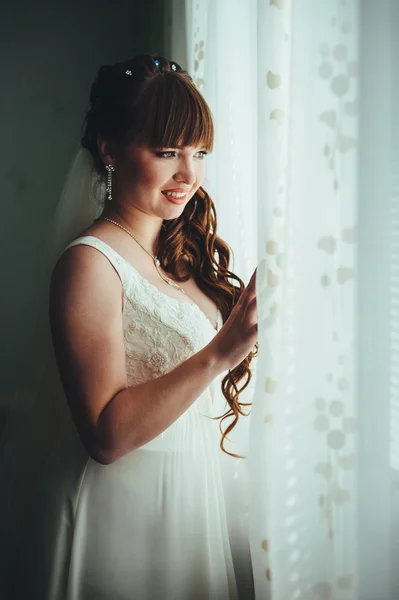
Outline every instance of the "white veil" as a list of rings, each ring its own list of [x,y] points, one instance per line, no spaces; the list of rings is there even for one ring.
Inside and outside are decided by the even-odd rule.
[[[54,225],[49,242],[49,257],[57,259],[67,244],[86,228],[99,216],[103,209],[106,195],[106,184],[96,173],[91,155],[86,149],[80,148],[77,152],[69,170],[61,196],[55,212]]]
[[[1,485],[0,502],[0,589],[6,589],[9,571],[23,523],[23,519],[42,466],[49,455],[53,444],[70,421],[71,417],[62,388],[52,347],[48,313],[48,296],[51,273],[65,247],[93,222],[102,212],[106,195],[106,185],[95,171],[91,155],[86,149],[80,148],[72,160],[54,216],[49,235],[43,249],[42,276],[37,279],[39,289],[45,281],[45,289],[32,290],[32,294],[39,293],[41,298],[31,362],[32,366],[31,375],[16,384],[8,404],[3,432],[0,441],[0,479]]]

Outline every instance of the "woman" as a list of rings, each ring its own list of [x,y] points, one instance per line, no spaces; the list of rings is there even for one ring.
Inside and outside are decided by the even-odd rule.
[[[230,424],[218,445],[217,421],[212,419],[213,381],[227,370],[222,393],[237,421],[240,410],[236,384],[247,373],[257,339],[255,272],[246,290],[241,280],[229,271],[229,248],[216,234],[215,206],[201,186],[205,175],[205,155],[213,146],[213,128],[210,110],[185,70],[163,58],[140,55],[128,61],[101,68],[92,88],[82,141],[98,174],[107,178],[107,197],[101,216],[66,247],[53,270],[50,292],[50,322],[55,356],[73,422],[58,443],[38,485],[25,526],[16,568],[14,598],[36,600],[179,600],[230,599],[238,597],[227,528],[221,476],[217,458],[225,436],[235,424]],[[237,279],[239,288],[233,286],[228,278]]]

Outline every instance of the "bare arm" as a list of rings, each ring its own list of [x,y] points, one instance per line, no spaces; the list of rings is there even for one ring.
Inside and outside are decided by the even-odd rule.
[[[128,387],[125,366],[125,352],[123,338],[122,307],[122,287],[118,275],[106,258],[94,248],[79,245],[68,250],[61,258],[53,274],[50,296],[50,320],[54,347],[61,378],[70,409],[81,438],[90,456],[100,464],[110,464],[118,458],[152,440],[179,418],[210,384],[214,378],[226,368],[210,344],[165,375],[134,387]]]
[[[99,418],[97,425],[100,438],[103,440],[102,446],[108,448],[109,463],[147,443],[160,434],[182,415],[209,385],[222,370],[219,362],[213,354],[210,346],[207,346],[165,375],[134,387],[129,387],[119,392],[105,407]]]

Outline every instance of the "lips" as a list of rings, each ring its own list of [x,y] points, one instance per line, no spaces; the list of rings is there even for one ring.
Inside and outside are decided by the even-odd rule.
[[[169,196],[166,191],[163,191],[161,192],[168,201],[174,204],[179,205],[180,205],[186,202],[187,197],[187,193],[185,193],[184,197],[180,198],[177,198]]]

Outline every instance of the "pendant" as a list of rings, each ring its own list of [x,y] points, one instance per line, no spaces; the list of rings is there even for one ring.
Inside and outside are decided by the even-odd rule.
[[[158,259],[155,259],[156,263],[157,270],[162,279],[168,283],[170,285],[178,289],[186,295],[186,294],[183,289],[179,286],[172,280],[169,278],[164,276],[160,270],[159,268],[160,262]]]

